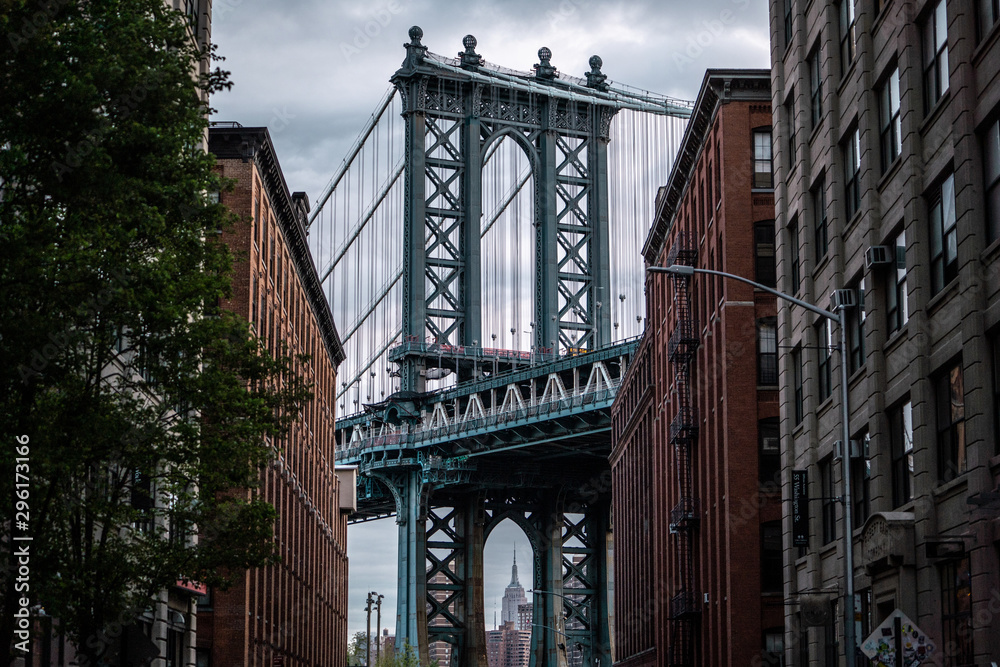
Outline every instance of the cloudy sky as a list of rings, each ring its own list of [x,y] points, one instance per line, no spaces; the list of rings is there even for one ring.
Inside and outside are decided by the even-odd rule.
[[[424,44],[434,53],[454,57],[461,49],[462,36],[472,33],[478,40],[477,52],[491,63],[529,72],[542,45],[552,49],[552,64],[565,73],[583,77],[591,54],[602,56],[604,73],[613,81],[684,99],[695,99],[706,68],[769,67],[767,0],[638,0],[619,2],[596,0],[496,0],[455,3],[430,0],[271,0],[214,0],[213,37],[226,61],[222,67],[231,71],[234,88],[213,98],[214,120],[233,120],[248,126],[268,125],[290,190],[305,190],[315,203],[386,90],[389,78],[402,61],[409,26],[422,26]],[[364,599],[368,590],[384,593],[383,624],[395,625],[396,525],[390,520],[352,526],[348,533],[350,564],[349,632],[365,629]],[[510,563],[516,540],[522,585],[530,589],[530,549],[520,530],[508,522],[492,534],[485,557],[487,626],[492,627],[493,607],[510,578]]]

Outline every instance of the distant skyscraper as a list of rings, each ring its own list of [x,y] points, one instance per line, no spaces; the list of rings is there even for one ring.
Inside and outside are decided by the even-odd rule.
[[[516,625],[518,622],[518,606],[527,603],[525,592],[518,579],[516,560],[516,552],[515,550],[512,568],[512,577],[511,581],[506,588],[502,599],[501,620],[502,623],[510,622]]]
[[[531,602],[528,602],[518,605],[518,619],[517,626],[519,630],[531,631],[532,627],[533,611],[533,606]]]
[[[514,622],[505,621],[499,630],[487,631],[487,655],[489,667],[527,667],[530,663],[530,653],[531,631],[517,629]]]

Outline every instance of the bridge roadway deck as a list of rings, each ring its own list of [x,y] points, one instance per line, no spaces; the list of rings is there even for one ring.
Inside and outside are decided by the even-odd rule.
[[[574,355],[423,394],[397,394],[380,403],[366,406],[366,412],[337,421],[337,464],[358,466],[359,508],[352,520],[358,521],[385,516],[394,512],[392,499],[372,477],[418,468],[426,482],[443,491],[463,492],[469,489],[544,488],[555,486],[583,487],[606,467],[611,448],[610,410],[626,368],[639,342],[634,339],[588,353]]]

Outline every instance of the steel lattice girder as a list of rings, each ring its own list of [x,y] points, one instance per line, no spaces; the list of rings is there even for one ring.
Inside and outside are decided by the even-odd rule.
[[[407,251],[404,261],[404,336],[435,339],[443,344],[466,345],[481,339],[480,232],[483,155],[487,146],[502,136],[513,136],[527,153],[534,179],[536,236],[535,346],[547,347],[556,339],[565,347],[593,349],[610,337],[610,309],[598,306],[602,294],[608,299],[609,281],[606,148],[608,129],[617,106],[599,100],[572,99],[540,89],[529,93],[499,82],[492,84],[420,64],[426,52],[411,44],[409,61],[392,79],[403,95],[408,137],[406,163],[408,191],[406,201]],[[402,374],[405,389],[422,390],[422,382],[413,365],[420,365],[414,354]],[[421,144],[420,159],[410,153]],[[416,198],[419,179],[423,196]],[[418,131],[424,134],[422,141],[412,135]]]

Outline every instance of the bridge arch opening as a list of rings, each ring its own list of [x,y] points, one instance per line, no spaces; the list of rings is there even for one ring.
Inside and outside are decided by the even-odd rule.
[[[481,329],[484,347],[489,347],[530,352],[534,343],[533,307],[535,287],[535,179],[533,166],[522,137],[511,132],[503,132],[485,144],[482,183],[481,255],[482,315]]]
[[[484,613],[487,635],[487,652],[507,652],[513,657],[520,656],[524,662],[507,663],[501,653],[497,664],[528,664],[531,646],[533,594],[527,591],[534,589],[535,556],[532,545],[522,528],[510,518],[505,518],[493,528],[486,539],[483,555],[484,569]]]

